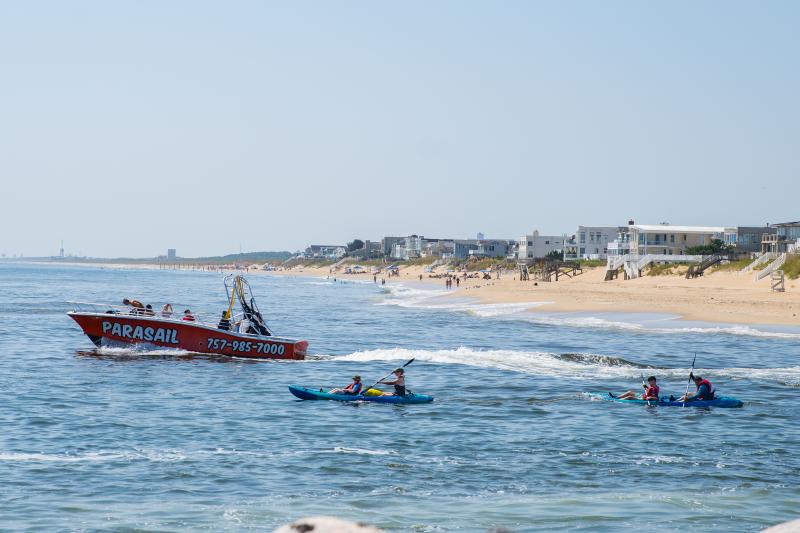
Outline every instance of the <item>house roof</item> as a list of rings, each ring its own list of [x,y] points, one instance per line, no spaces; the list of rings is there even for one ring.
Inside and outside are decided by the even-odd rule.
[[[772,224],[772,226],[779,227],[800,227],[800,221],[796,221],[794,222],[789,222]]]
[[[691,226],[664,225],[660,224],[652,225],[643,225],[638,224],[630,226],[630,228],[634,228],[642,232],[656,232],[679,233],[723,233],[727,231],[735,231],[735,228],[717,227]]]

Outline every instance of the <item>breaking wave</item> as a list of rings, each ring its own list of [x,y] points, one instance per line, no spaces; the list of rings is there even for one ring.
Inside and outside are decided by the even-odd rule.
[[[414,350],[402,348],[367,350],[341,356],[333,356],[336,360],[353,361],[395,361],[412,359],[441,364],[455,364],[525,373],[535,375],[564,378],[594,380],[601,379],[638,378],[644,369],[661,377],[685,379],[687,368],[659,368],[632,362],[622,358],[599,354],[528,352],[508,350],[479,350],[461,347],[453,350]],[[800,387],[800,366],[776,368],[743,368],[739,367],[707,369],[695,368],[696,373],[711,372],[714,376],[732,379],[768,380],[787,386]]]
[[[747,325],[725,324],[718,325],[712,324],[692,325],[682,324],[675,315],[653,321],[649,315],[630,313],[630,320],[619,320],[620,313],[614,313],[614,318],[575,313],[562,313],[526,312],[552,302],[543,301],[485,304],[467,300],[448,301],[439,297],[449,294],[453,291],[411,288],[398,284],[384,290],[388,295],[380,305],[393,305],[402,307],[429,309],[468,313],[479,317],[490,318],[508,318],[543,325],[622,330],[634,332],[666,334],[684,334],[688,333],[707,334],[725,334],[729,335],[800,340],[800,331],[792,331],[788,328],[774,329],[762,329]]]

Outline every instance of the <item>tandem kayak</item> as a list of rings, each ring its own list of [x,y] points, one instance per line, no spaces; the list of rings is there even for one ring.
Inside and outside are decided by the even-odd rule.
[[[323,390],[292,385],[288,385],[289,391],[298,398],[305,400],[330,400],[346,402],[366,402],[396,404],[416,404],[432,402],[434,398],[431,396],[409,393],[404,396],[378,396],[343,394],[330,393]]]
[[[731,408],[738,408],[743,407],[743,402],[735,398],[721,396],[709,401],[692,401],[688,402],[672,401],[667,396],[661,397],[658,401],[652,400],[647,401],[639,399],[621,399],[609,396],[608,393],[595,392],[585,393],[591,397],[597,399],[625,404],[641,405],[660,406],[693,407],[708,407]]]

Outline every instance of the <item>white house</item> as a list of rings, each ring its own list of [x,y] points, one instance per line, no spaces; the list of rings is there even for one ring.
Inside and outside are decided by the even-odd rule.
[[[543,236],[539,234],[538,230],[534,230],[532,234],[520,237],[518,243],[518,260],[543,258],[550,253],[556,251],[562,251],[564,246],[564,236]]]
[[[605,227],[579,226],[574,235],[570,238],[564,240],[564,259],[569,260],[592,259],[606,259],[608,254],[609,244],[616,240],[621,228],[617,226]]]

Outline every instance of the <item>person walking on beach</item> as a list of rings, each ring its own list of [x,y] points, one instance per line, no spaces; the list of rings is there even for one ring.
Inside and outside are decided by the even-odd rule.
[[[648,401],[653,400],[658,401],[660,388],[658,387],[655,376],[651,376],[647,378],[647,384],[643,384],[644,391],[641,396],[641,399]],[[637,399],[638,393],[632,390],[630,390],[615,398],[623,400],[632,399]],[[610,396],[614,397],[610,392]]]
[[[390,396],[394,395],[399,396],[406,396],[404,369],[402,368],[398,368],[391,372],[395,375],[395,379],[391,381],[385,381],[383,380],[379,381],[380,384],[393,385],[395,390],[394,393],[388,392],[383,393],[383,396]]]

